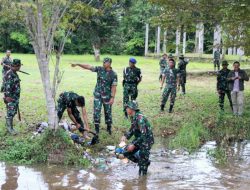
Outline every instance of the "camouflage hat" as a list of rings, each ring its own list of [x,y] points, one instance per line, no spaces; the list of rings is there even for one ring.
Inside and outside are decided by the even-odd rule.
[[[183,54],[179,56],[179,59],[184,59],[184,55]]]
[[[227,65],[228,66],[229,65],[227,61],[225,60],[223,60],[222,63],[222,65]]]
[[[134,64],[138,63],[137,62],[135,58],[130,58],[129,61],[130,62]]]
[[[137,110],[139,110],[138,105],[138,104],[135,100],[133,101],[129,101],[126,106],[126,107],[136,111]]]
[[[22,65],[21,62],[21,60],[17,59],[13,59],[13,62],[10,64],[13,66],[17,66]]]
[[[103,63],[110,62],[108,63],[112,63],[112,59],[108,57],[107,57],[103,59]]]

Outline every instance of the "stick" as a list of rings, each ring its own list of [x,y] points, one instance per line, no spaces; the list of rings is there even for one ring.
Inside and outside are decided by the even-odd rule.
[[[17,108],[18,116],[19,121],[21,121],[21,114],[20,113],[19,104]]]
[[[27,75],[31,75],[28,73],[20,70],[17,72],[20,72]],[[4,64],[2,64],[2,65],[11,69],[11,66]]]

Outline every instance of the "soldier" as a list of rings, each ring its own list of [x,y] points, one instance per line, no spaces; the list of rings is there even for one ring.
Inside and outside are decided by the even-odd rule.
[[[123,72],[123,97],[124,113],[126,118],[127,118],[126,105],[128,102],[130,97],[131,100],[136,100],[138,93],[137,85],[141,82],[142,77],[141,72],[141,70],[134,65],[137,63],[136,59],[132,58],[130,58],[129,61],[129,67],[126,67]]]
[[[6,51],[6,56],[2,59],[1,64],[3,66],[2,71],[2,79],[4,79],[4,76],[9,69],[10,71],[10,67],[12,62],[12,58],[10,57],[11,53],[11,51],[9,50]],[[1,87],[1,92],[3,92],[3,83]]]
[[[159,81],[163,80],[162,79],[162,75],[165,68],[168,67],[167,59],[168,57],[166,53],[162,55],[162,58],[159,63],[160,67],[160,70]]]
[[[189,62],[184,59],[184,55],[181,55],[179,58],[180,62],[179,60],[178,68],[180,73],[180,82],[179,86],[183,87],[182,88],[182,93],[183,95],[186,94],[185,83],[186,85],[186,67]]]
[[[215,50],[214,55],[214,71],[216,71],[216,66],[219,72],[220,69],[220,53],[219,48]]]
[[[112,60],[111,58],[104,58],[103,63],[103,67],[99,66],[95,67],[87,64],[72,64],[72,67],[78,66],[84,69],[85,69],[89,70],[93,72],[97,72],[97,81],[96,86],[94,92],[94,117],[95,129],[97,134],[99,133],[101,114],[102,105],[103,105],[105,114],[105,122],[107,126],[107,131],[111,136],[112,130],[111,131],[112,125],[112,105],[114,102],[115,97],[116,93],[116,89],[118,80],[117,78],[117,74],[113,71],[111,66]]]
[[[151,126],[149,122],[146,117],[142,114],[138,108],[137,102],[135,101],[129,101],[127,105],[126,112],[127,110],[128,115],[132,117],[131,124],[131,126],[128,132],[124,134],[124,135],[121,139],[122,143],[129,139],[133,136],[135,136],[135,138],[130,145],[127,146],[125,151],[123,155],[132,161],[139,164],[139,175],[146,175],[147,173],[148,167],[150,164],[149,155],[150,157],[150,150],[152,146],[154,143],[154,138]]]
[[[57,113],[59,121],[61,120],[63,113],[67,107],[67,109],[68,115],[72,121],[76,126],[78,130],[82,133],[84,132],[84,127],[88,132],[89,130],[89,128],[87,114],[85,107],[85,99],[83,96],[79,96],[79,95],[73,92],[64,92],[59,95],[57,110]],[[77,107],[81,107],[83,120],[84,120],[84,123],[83,123],[78,110]]]
[[[175,69],[175,63],[173,59],[169,59],[169,68],[166,68],[163,73],[163,77],[161,85],[161,90],[163,87],[163,85],[166,78],[166,83],[165,87],[163,91],[161,105],[161,111],[164,111],[164,108],[170,94],[170,104],[169,113],[171,113],[173,109],[175,101],[177,88],[177,85],[179,89],[179,70],[177,69]]]
[[[2,59],[1,64],[3,67],[2,72],[2,76],[4,79],[4,76],[9,69],[10,71],[10,67],[7,66],[11,66],[12,60],[11,56],[10,58],[11,52],[12,51],[8,50],[6,52],[6,56]]]
[[[6,72],[4,76],[3,85],[4,98],[4,102],[6,105],[7,110],[6,123],[6,127],[9,133],[14,135],[18,133],[16,131],[13,127],[13,119],[17,112],[17,111],[19,104],[20,92],[21,90],[20,85],[20,81],[17,71],[19,71],[21,67],[21,61],[18,59],[14,59],[12,63],[11,64],[11,69]]]
[[[228,87],[228,83],[227,78],[230,71],[228,68],[228,63],[225,59],[222,63],[222,65],[223,69],[218,72],[217,79],[217,91],[219,95],[219,105],[222,111],[224,111],[224,101],[225,95],[227,95],[230,105],[231,109],[233,109],[232,101],[231,99],[231,95],[230,91]]]

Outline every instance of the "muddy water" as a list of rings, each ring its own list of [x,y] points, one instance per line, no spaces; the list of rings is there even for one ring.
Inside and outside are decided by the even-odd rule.
[[[165,189],[215,189],[229,189],[246,190],[250,189],[250,141],[234,144],[231,148],[231,153],[234,157],[226,167],[220,167],[208,157],[207,150],[215,148],[215,142],[209,142],[202,147],[197,153],[190,155],[184,151],[169,151],[157,146],[152,151],[151,163],[148,176],[144,178],[138,178],[138,168],[132,163],[124,164],[112,158],[111,162],[104,167],[102,166],[88,170],[81,170],[61,168],[56,166],[37,167],[15,166],[10,166],[0,162],[0,186],[2,190],[12,190],[16,189],[25,190],[44,190],[51,189],[55,190],[94,189],[102,189],[113,190],[120,189],[124,190],[135,189],[156,189],[160,190]]]

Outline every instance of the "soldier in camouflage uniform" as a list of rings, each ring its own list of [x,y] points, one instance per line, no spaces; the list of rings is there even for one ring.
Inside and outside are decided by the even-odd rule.
[[[4,102],[6,105],[7,110],[6,123],[6,127],[9,133],[15,135],[16,133],[15,129],[13,127],[13,119],[17,112],[17,111],[19,104],[20,93],[21,91],[20,85],[20,81],[17,71],[19,71],[21,67],[21,61],[18,59],[14,59],[12,63],[11,64],[11,69],[6,72],[4,76],[3,82]]]
[[[217,79],[217,89],[219,96],[219,105],[222,111],[224,111],[224,103],[225,95],[227,95],[231,108],[232,110],[233,108],[233,106],[231,97],[231,93],[229,89],[228,84],[227,78],[230,71],[227,67],[228,67],[228,63],[227,61],[223,61],[222,64],[223,69],[218,72]]]
[[[76,126],[81,133],[85,132],[84,131],[84,128],[86,128],[86,130],[89,130],[89,128],[86,110],[85,107],[85,100],[83,96],[79,96],[79,95],[73,92],[64,92],[59,95],[59,99],[56,101],[58,102],[57,109],[57,113],[59,121],[61,120],[64,110],[67,109],[68,115],[72,121]],[[77,108],[77,107],[81,107],[82,111],[82,117],[83,115],[84,124],[81,118],[80,113]]]
[[[162,76],[164,69],[168,67],[167,59],[167,57],[168,59],[167,54],[163,54],[162,58],[159,63],[160,67],[160,71],[159,80],[160,82],[162,80]]]
[[[102,104],[104,108],[105,118],[105,122],[107,126],[107,130],[110,135],[111,135],[112,131],[111,132],[112,124],[112,105],[114,102],[114,100],[116,92],[116,88],[118,80],[117,78],[117,74],[113,71],[111,66],[112,60],[111,58],[104,58],[103,65],[103,67],[99,66],[95,67],[87,64],[72,64],[73,67],[78,66],[82,67],[81,68],[89,70],[97,73],[97,81],[96,86],[94,92],[94,119],[96,134],[97,132],[98,135],[100,126],[101,114]]]
[[[170,104],[169,113],[171,113],[173,109],[175,101],[177,88],[177,85],[179,89],[179,69],[175,69],[175,63],[173,59],[169,59],[169,68],[166,68],[163,73],[163,77],[161,87],[162,90],[163,86],[165,80],[166,78],[166,83],[165,87],[163,91],[161,105],[161,111],[164,111],[164,108],[170,94]]]
[[[182,94],[185,94],[186,92],[185,83],[186,85],[186,67],[188,63],[189,62],[184,59],[184,55],[181,55],[179,58],[178,68],[180,73],[180,82],[179,86],[181,86],[182,90]]]
[[[141,70],[135,66],[136,62],[137,62],[136,59],[132,58],[130,58],[129,63],[129,67],[126,67],[123,72],[123,101],[125,117],[127,117],[126,106],[129,100],[129,98],[132,100],[136,100],[136,99],[138,95],[137,85],[141,82],[142,77],[141,74]]]
[[[6,51],[6,56],[2,59],[1,64],[3,66],[2,71],[2,79],[4,79],[4,77],[7,71],[11,69],[10,68],[12,62],[12,58],[10,57],[11,53],[11,51],[9,50]],[[1,87],[1,92],[3,92],[3,83]]]
[[[219,47],[216,51],[215,49],[214,56],[214,71],[216,71],[216,66],[219,72],[220,69],[220,54]]]
[[[132,136],[136,136],[135,137],[131,144],[129,144],[126,148],[125,153],[123,153],[123,155],[132,161],[139,164],[139,175],[146,175],[147,173],[148,167],[150,164],[149,155],[150,157],[150,150],[152,146],[154,143],[154,138],[151,126],[149,122],[146,117],[142,114],[138,108],[136,101],[131,101],[129,102],[128,102],[126,111],[128,112],[128,115],[132,117],[131,124],[131,126],[129,130],[121,139],[122,142],[129,140]]]

